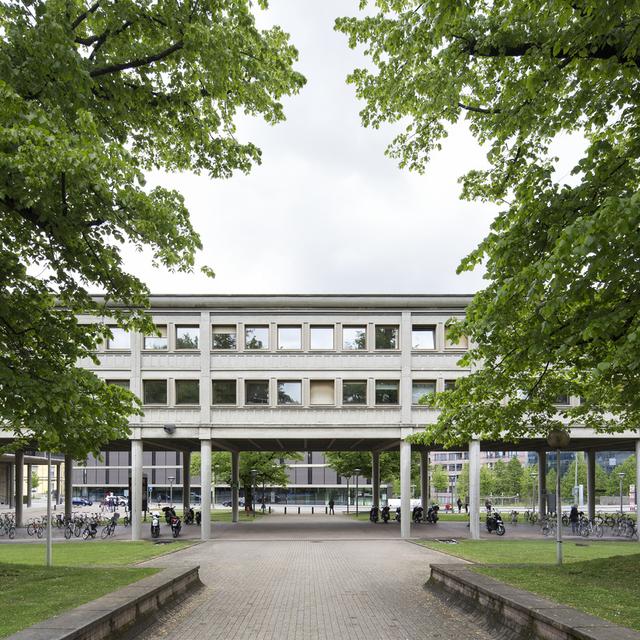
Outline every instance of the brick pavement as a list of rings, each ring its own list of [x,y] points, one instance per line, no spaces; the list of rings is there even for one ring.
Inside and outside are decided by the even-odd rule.
[[[364,535],[366,523],[347,522],[341,518],[333,523],[323,520],[312,527],[290,522],[287,532],[271,519],[252,524],[252,538],[236,539],[227,535],[151,562],[159,566],[198,562],[205,588],[160,616],[152,626],[137,636],[141,640],[182,637],[198,640],[222,639],[227,640],[343,640],[486,639],[492,637],[459,611],[450,609],[422,588],[429,575],[429,563],[460,562],[453,558],[392,537],[381,539]]]

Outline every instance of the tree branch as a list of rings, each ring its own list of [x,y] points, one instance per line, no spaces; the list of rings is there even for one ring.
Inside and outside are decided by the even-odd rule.
[[[145,66],[164,59],[168,57],[177,51],[181,50],[184,46],[184,41],[179,41],[162,51],[142,58],[136,59],[121,63],[109,65],[95,69],[90,72],[90,76],[94,78],[110,74],[129,69]]]
[[[463,109],[474,112],[484,114],[498,114],[502,113],[502,109],[490,109],[468,105],[461,102],[457,102],[458,106]]]
[[[90,6],[88,10],[82,13],[75,19],[71,25],[71,29],[74,30],[91,14],[95,12],[99,8],[100,4],[100,0],[97,0],[94,4]]]

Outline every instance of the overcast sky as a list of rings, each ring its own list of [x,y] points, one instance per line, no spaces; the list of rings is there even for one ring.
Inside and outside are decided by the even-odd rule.
[[[239,173],[227,181],[185,174],[153,175],[148,182],[178,189],[185,196],[194,224],[204,243],[202,259],[218,274],[213,281],[200,274],[176,275],[152,269],[143,256],[136,255],[126,260],[129,269],[142,277],[154,293],[468,293],[482,287],[481,272],[457,276],[455,271],[460,259],[485,236],[496,210],[489,206],[459,201],[458,177],[470,168],[484,165],[484,154],[463,126],[453,128],[442,152],[434,157],[424,177],[401,169],[383,153],[394,132],[390,129],[375,131],[361,127],[353,87],[345,83],[346,76],[354,67],[366,64],[362,55],[347,48],[345,37],[333,31],[334,18],[357,10],[356,0],[271,0],[269,11],[260,16],[261,24],[277,23],[289,33],[301,56],[297,68],[307,77],[307,84],[299,95],[284,101],[287,121],[272,128],[258,120],[241,122],[239,137],[253,141],[263,150],[263,163],[246,176]]]

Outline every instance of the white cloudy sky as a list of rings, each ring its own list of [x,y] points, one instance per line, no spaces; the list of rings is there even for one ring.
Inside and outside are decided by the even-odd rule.
[[[391,129],[375,131],[361,127],[353,86],[346,85],[345,77],[354,67],[366,64],[362,55],[347,48],[345,37],[333,31],[334,17],[357,11],[357,0],[271,0],[270,10],[260,17],[261,23],[278,23],[290,34],[301,55],[298,66],[308,81],[301,94],[285,101],[287,121],[272,128],[257,120],[240,123],[240,137],[256,142],[263,151],[263,164],[246,176],[239,174],[225,181],[190,175],[151,175],[150,184],[159,183],[182,191],[204,245],[203,260],[217,272],[215,281],[200,275],[174,275],[152,269],[141,255],[128,259],[128,267],[146,281],[154,293],[341,293],[346,292],[417,293],[470,293],[482,286],[481,272],[459,276],[454,272],[461,258],[483,238],[495,212],[494,208],[460,201],[457,179],[467,169],[483,164],[484,155],[462,125],[453,129],[442,152],[434,157],[426,175],[420,176],[398,168],[395,162],[384,157],[384,148],[393,135]]]

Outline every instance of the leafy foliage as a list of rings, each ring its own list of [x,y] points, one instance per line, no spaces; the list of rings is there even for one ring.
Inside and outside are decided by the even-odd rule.
[[[249,0],[204,0],[199,2],[112,0],[34,0],[30,2],[3,0],[0,4],[0,392],[0,419],[17,437],[16,447],[34,439],[42,449],[68,452],[80,460],[108,440],[128,435],[129,416],[140,412],[135,396],[122,389],[107,386],[92,374],[75,367],[79,359],[92,357],[98,343],[111,335],[107,325],[79,323],[77,314],[104,318],[108,323],[152,333],[154,327],[144,313],[148,292],[143,282],[123,269],[121,250],[125,245],[148,251],[152,264],[179,271],[193,271],[201,243],[190,222],[182,195],[165,187],[146,188],[144,172],[150,170],[207,172],[212,178],[229,177],[235,169],[246,172],[261,159],[258,147],[235,137],[234,117],[238,111],[276,123],[284,118],[281,97],[299,92],[305,79],[291,68],[298,55],[281,28],[257,29]],[[89,289],[105,292],[100,300],[89,295]]]
[[[349,79],[365,104],[361,114],[364,125],[379,128],[383,123],[406,122],[406,129],[395,138],[387,152],[404,166],[421,172],[446,137],[448,126],[464,118],[474,137],[487,148],[488,166],[471,171],[461,178],[463,198],[496,203],[501,209],[487,237],[459,266],[461,272],[485,264],[488,286],[474,297],[464,321],[451,330],[470,337],[472,348],[461,362],[474,368],[453,390],[439,395],[433,401],[442,411],[436,424],[415,440],[453,445],[477,437],[515,441],[532,433],[545,433],[572,420],[605,432],[636,428],[640,414],[640,241],[639,226],[640,129],[640,4],[638,0],[576,1],[451,2],[444,0],[378,0],[365,18],[339,18],[336,28],[348,35],[350,47],[363,45],[375,67],[355,70]],[[551,146],[564,133],[583,137],[586,148],[565,181]],[[563,393],[584,398],[581,405],[558,410],[554,400]]]

